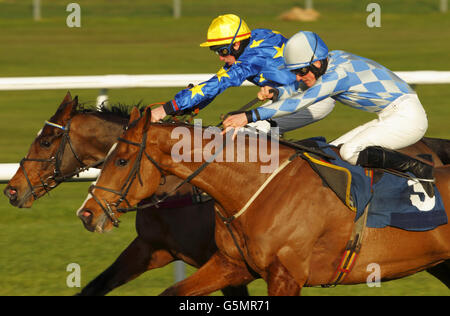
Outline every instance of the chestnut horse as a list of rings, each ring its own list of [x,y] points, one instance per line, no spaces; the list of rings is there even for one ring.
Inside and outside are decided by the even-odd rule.
[[[49,121],[53,125],[46,124],[32,144],[29,152],[14,176],[9,182],[4,192],[12,205],[19,207],[31,207],[34,201],[79,171],[84,166],[101,166],[102,161],[111,147],[123,132],[129,118],[125,107],[101,111],[77,109],[77,97],[73,100],[68,92],[59,108]],[[137,277],[146,271],[162,267],[176,260],[181,260],[197,268],[204,264],[217,249],[214,240],[214,218],[213,201],[192,204],[192,186],[186,183],[177,194],[182,194],[160,207],[166,212],[162,213],[155,207],[149,207],[137,212],[136,223],[137,237],[122,253],[112,265],[91,282],[81,291],[80,295],[103,295]],[[231,288],[222,289],[225,295],[249,295],[246,286]],[[180,179],[173,177],[167,177],[167,183],[156,193],[161,196]],[[190,217],[198,218],[196,222],[189,222]],[[65,136],[66,140],[62,143]]]
[[[131,115],[129,127],[107,159],[96,184],[91,186],[88,197],[76,214],[92,230],[107,231],[113,228],[111,216],[118,217],[121,210],[137,203],[157,190],[162,176],[167,172],[189,181],[215,198],[217,211],[215,233],[218,250],[204,265],[191,276],[166,290],[163,295],[205,295],[225,286],[247,284],[260,275],[266,281],[269,295],[298,295],[303,287],[330,284],[354,224],[354,215],[322,181],[306,161],[298,157],[294,149],[280,144],[278,152],[280,167],[270,175],[260,172],[262,163],[248,161],[250,152],[258,149],[258,143],[245,143],[246,162],[215,161],[206,166],[201,162],[190,159],[179,161],[179,156],[171,154],[175,146],[179,146],[179,140],[172,137],[174,129],[181,125],[164,123],[150,124],[151,110],[146,110],[142,119],[138,110],[134,109]],[[366,270],[369,264],[376,263],[380,266],[381,281],[400,278],[439,265],[443,276],[441,280],[449,287],[450,225],[446,223],[431,231],[421,232],[412,232],[390,227],[376,229],[366,228],[358,261],[342,284],[365,283],[368,275]],[[450,206],[450,165],[435,169],[436,183],[447,210]],[[189,132],[188,144],[200,143],[206,149],[210,142],[194,131],[193,126],[184,126]],[[236,160],[236,144],[228,141],[223,148],[223,158],[232,149]],[[225,226],[226,220],[231,222],[232,236]],[[187,157],[196,156],[192,150]],[[215,147],[215,155],[221,151]],[[190,222],[198,220],[193,217]]]

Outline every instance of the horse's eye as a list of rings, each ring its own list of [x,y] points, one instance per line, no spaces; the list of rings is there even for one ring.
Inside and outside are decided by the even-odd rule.
[[[123,166],[127,165],[128,161],[124,159],[119,158],[116,162],[116,165],[119,166],[123,167]]]
[[[41,146],[44,147],[48,147],[46,148],[50,147],[51,143],[50,142],[46,140],[42,140],[40,143]]]

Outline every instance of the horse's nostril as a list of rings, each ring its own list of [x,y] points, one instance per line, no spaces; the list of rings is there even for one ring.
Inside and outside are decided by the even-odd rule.
[[[95,227],[92,226],[93,216],[93,212],[88,209],[81,209],[83,210],[79,211],[78,216],[81,220],[85,227],[85,228],[91,232],[93,232],[95,231]]]
[[[9,187],[4,190],[5,195],[12,201],[15,201],[17,199],[18,193],[16,189],[12,187]]]
[[[90,224],[92,220],[93,214],[90,210],[86,209],[82,209],[79,214],[79,218],[87,225],[91,225]]]

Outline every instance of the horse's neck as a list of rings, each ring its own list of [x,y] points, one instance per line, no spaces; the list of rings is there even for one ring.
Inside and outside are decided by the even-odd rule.
[[[113,144],[117,142],[117,138],[124,132],[124,126],[126,125],[126,121],[118,119],[116,120],[107,119],[99,115],[93,114],[81,114],[73,117],[71,130],[75,132],[74,137],[84,137],[86,141],[73,142],[79,145],[75,149],[80,155],[85,164],[92,163],[94,158],[95,160],[105,158]]]
[[[269,177],[271,173],[263,173],[265,164],[258,161],[254,162],[242,161],[244,162],[230,161],[226,160],[227,154],[227,150],[233,149],[235,156],[238,151],[236,141],[228,144],[223,150],[223,162],[219,162],[215,161],[211,163],[189,182],[206,192],[222,205],[225,209],[234,210],[240,209],[258,190]],[[172,150],[177,142],[171,138],[171,130],[169,129],[158,135],[158,146],[163,153],[164,157],[162,164],[168,166],[167,171],[183,179],[185,179],[195,172],[205,161],[203,155],[201,162],[196,160],[175,162],[172,156]],[[277,147],[276,157],[279,162],[272,172],[280,164],[287,160],[294,152],[291,148]],[[251,150],[256,150],[256,148],[250,148],[247,142],[244,147],[238,149],[241,150],[245,149],[247,154]],[[202,148],[204,148],[211,140],[202,140]],[[201,143],[193,137],[190,144]],[[216,147],[214,152],[222,149]],[[190,158],[195,158],[193,153]],[[244,156],[248,161],[248,155]]]

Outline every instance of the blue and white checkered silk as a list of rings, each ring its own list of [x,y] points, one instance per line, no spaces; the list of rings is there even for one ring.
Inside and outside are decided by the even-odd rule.
[[[279,88],[281,100],[258,108],[253,111],[253,119],[256,120],[255,111],[258,111],[261,120],[287,115],[309,106],[326,98],[330,97],[346,105],[359,109],[374,113],[379,112],[399,97],[406,94],[416,94],[409,85],[388,69],[372,60],[342,51],[331,51],[329,54],[329,62],[327,70],[324,75],[319,78],[314,85],[305,91],[297,91],[298,85],[293,84]]]

